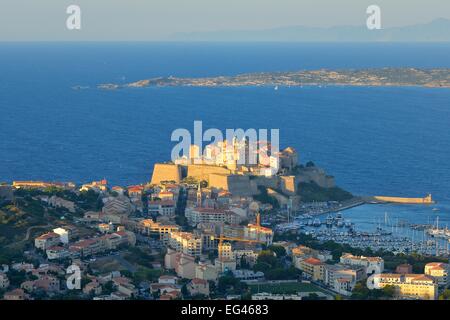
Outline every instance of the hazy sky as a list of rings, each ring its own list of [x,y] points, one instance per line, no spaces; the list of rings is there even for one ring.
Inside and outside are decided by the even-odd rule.
[[[339,25],[364,25],[366,20],[366,7],[374,3],[381,7],[383,28],[423,23],[442,17],[450,19],[450,0],[444,0],[70,0],[0,0],[0,41],[33,40],[163,40],[168,36],[177,32],[266,29],[285,26],[308,26],[327,27]],[[82,29],[74,31],[66,30],[66,7],[72,4],[80,5],[82,12]]]

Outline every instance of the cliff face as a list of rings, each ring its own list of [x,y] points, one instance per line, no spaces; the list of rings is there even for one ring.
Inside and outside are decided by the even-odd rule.
[[[326,188],[332,188],[336,186],[334,177],[327,175],[323,169],[316,167],[309,167],[305,168],[302,168],[296,175],[297,184],[301,182],[305,182],[307,183],[314,182],[321,187]]]

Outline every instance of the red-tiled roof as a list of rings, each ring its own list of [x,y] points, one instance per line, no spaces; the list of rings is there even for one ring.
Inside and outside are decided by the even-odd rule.
[[[192,283],[198,285],[206,285],[207,283],[207,281],[199,278],[195,278],[191,280]]]
[[[47,233],[42,235],[36,238],[40,240],[45,240],[47,239],[59,237],[59,235],[53,232],[49,232]]]
[[[312,257],[311,257],[307,259],[303,262],[314,265],[319,265],[323,264],[320,260]]]

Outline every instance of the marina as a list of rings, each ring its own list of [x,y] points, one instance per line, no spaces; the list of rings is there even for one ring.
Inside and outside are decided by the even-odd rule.
[[[449,257],[450,247],[450,231],[447,225],[449,221],[449,205],[444,203],[437,206],[423,206],[388,204],[368,204],[351,208],[345,211],[330,212],[318,214],[317,207],[309,213],[301,213],[294,217],[291,222],[277,225],[276,230],[280,232],[298,232],[310,235],[321,241],[333,241],[337,243],[349,245],[356,248],[364,249],[368,247],[375,251],[380,250],[386,250],[395,253],[410,253],[415,252],[425,255]]]

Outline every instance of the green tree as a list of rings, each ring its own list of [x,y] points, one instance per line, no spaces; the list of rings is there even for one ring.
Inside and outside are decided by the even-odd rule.
[[[284,247],[275,245],[272,245],[267,248],[272,251],[276,254],[277,257],[282,257],[286,255],[286,251]]]
[[[310,161],[309,160],[306,164],[306,167],[315,167],[315,166],[314,162]]]
[[[446,289],[441,293],[443,294],[439,295],[439,300],[450,300],[450,289]]]

